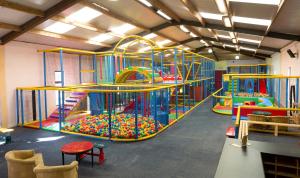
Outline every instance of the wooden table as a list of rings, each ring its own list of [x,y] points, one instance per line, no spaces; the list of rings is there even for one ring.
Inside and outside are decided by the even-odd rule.
[[[93,143],[87,141],[83,141],[81,142],[73,142],[66,144],[61,147],[62,159],[62,163],[64,166],[64,154],[75,155],[76,155],[76,161],[80,162],[80,160],[86,156],[88,154],[90,154],[92,159],[92,168],[93,166]],[[89,153],[90,152],[92,153]]]

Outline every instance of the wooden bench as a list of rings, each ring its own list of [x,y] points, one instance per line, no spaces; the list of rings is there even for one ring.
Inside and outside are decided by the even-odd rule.
[[[248,135],[249,127],[249,125],[254,124],[262,125],[266,125],[273,126],[274,130],[274,135],[277,136],[280,131],[279,132],[279,127],[285,127],[300,128],[300,125],[294,124],[280,123],[270,122],[254,121],[247,120],[243,120],[240,122],[239,133],[238,137],[240,140],[244,136]],[[298,134],[300,133],[295,133]]]

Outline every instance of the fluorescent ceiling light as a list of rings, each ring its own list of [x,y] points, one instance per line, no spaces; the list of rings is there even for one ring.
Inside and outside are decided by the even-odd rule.
[[[228,44],[224,44],[225,47],[235,48],[235,46],[233,45]]]
[[[222,20],[222,16],[224,15],[220,14],[216,14],[212,13],[200,12],[200,15],[204,18],[216,20]]]
[[[142,48],[137,51],[139,52],[143,52],[148,51],[152,48],[149,46]]]
[[[243,38],[238,38],[238,40],[246,42],[255,43],[260,43],[260,41],[259,40],[255,40]]]
[[[231,39],[231,37],[230,36],[222,35],[217,35],[218,37],[227,39]]]
[[[112,28],[110,30],[115,33],[118,34],[122,35],[131,30],[135,28],[136,27],[130,24],[126,23],[127,24],[124,24],[120,26]]]
[[[271,24],[271,20],[263,19],[252,18],[244,17],[237,16],[233,16],[232,19],[233,22],[242,23],[257,25],[265,26],[269,26]]]
[[[90,39],[90,41],[102,42],[112,38],[112,36],[108,34],[101,34],[97,36]]]
[[[228,16],[224,16],[223,19],[223,20],[225,27],[232,27],[231,21],[229,17]]]
[[[139,0],[139,2],[140,2],[148,7],[152,7],[152,4],[146,0]]]
[[[245,50],[250,51],[254,51],[255,53],[256,49],[244,47],[241,47],[239,48]]]
[[[143,36],[143,37],[147,39],[151,39],[157,37],[157,35],[153,33],[150,33],[150,34]]]
[[[234,32],[229,32],[229,34],[231,38],[235,38],[235,36]]]
[[[162,46],[171,42],[173,41],[168,40],[164,40],[156,43],[160,46]]]
[[[226,14],[227,15],[228,14],[227,7],[225,1],[226,0],[215,0],[216,3],[219,10],[222,14]]]
[[[260,4],[275,5],[279,5],[281,1],[282,0],[230,0],[228,1],[234,2],[249,3]]]
[[[210,47],[208,50],[208,53],[212,53],[213,51]]]
[[[190,32],[190,35],[193,37],[197,37],[197,35],[192,32]]]
[[[102,13],[93,9],[89,7],[84,7],[79,10],[66,17],[67,20],[82,22],[87,22],[101,15],[102,15]]]
[[[46,31],[47,31],[55,33],[62,34],[67,32],[75,28],[75,26],[73,25],[68,24],[60,22],[56,22],[51,25],[43,29]]]
[[[190,31],[183,25],[181,25],[179,26],[181,30],[187,33]]]
[[[94,2],[95,3],[91,3],[94,5],[106,11],[109,11],[109,8],[108,10],[105,6],[104,8],[103,6],[98,4]]]
[[[202,39],[199,41],[205,45],[205,46],[209,46],[209,44],[205,41]]]
[[[163,17],[168,20],[169,20],[173,19],[170,17],[162,11],[161,10],[157,10],[156,12]]]

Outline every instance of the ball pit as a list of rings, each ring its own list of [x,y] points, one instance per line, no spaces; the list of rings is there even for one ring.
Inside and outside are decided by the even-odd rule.
[[[109,119],[108,114],[101,114],[97,116],[89,116],[80,119],[72,123],[66,123],[63,129],[67,131],[81,133],[85,134],[101,136],[105,137],[109,137]],[[112,138],[135,138],[135,119],[134,115],[130,114],[120,114],[111,116],[112,128]],[[150,117],[146,117],[139,115],[138,118],[138,123],[139,133],[138,137],[144,137],[155,133],[155,123],[154,119]],[[158,121],[158,129],[161,129],[163,126]]]

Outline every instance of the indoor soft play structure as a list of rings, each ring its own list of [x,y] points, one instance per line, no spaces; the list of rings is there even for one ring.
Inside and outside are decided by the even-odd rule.
[[[159,48],[153,41],[137,36],[128,36],[120,41],[111,52],[96,52],[62,48],[39,50],[43,55],[44,77],[44,86],[34,87],[19,87],[16,91],[16,115],[18,126],[43,129],[119,141],[133,141],[151,138],[179,120],[210,96],[214,91],[214,61],[198,54],[174,47]],[[146,48],[150,48],[148,52],[138,52]]]
[[[227,67],[227,74],[268,74],[270,66],[269,66],[266,64],[254,64],[250,65],[231,65]]]
[[[266,78],[256,79],[253,77],[260,76],[273,76],[268,74],[223,74],[223,87],[214,94],[213,105],[213,111],[217,113],[222,114],[232,115],[233,108],[239,106],[246,105],[269,106],[274,106],[274,100],[271,95],[272,93],[272,87],[274,87],[274,83],[272,83],[271,79]],[[234,100],[232,100],[232,96],[234,96]]]
[[[223,88],[217,92],[213,94],[214,98],[213,103],[213,111],[223,114],[227,114],[231,115],[230,106],[232,111],[235,111],[235,107],[247,105],[266,107],[291,107],[298,95],[297,88],[296,86],[298,81],[296,76],[292,78],[288,76],[261,74],[262,75],[254,74],[225,74],[223,82]],[[225,105],[224,99],[228,100],[234,96],[232,101],[232,105]],[[285,99],[281,98],[276,94],[281,92],[286,92]],[[234,113],[234,118],[235,118],[236,113]]]

